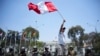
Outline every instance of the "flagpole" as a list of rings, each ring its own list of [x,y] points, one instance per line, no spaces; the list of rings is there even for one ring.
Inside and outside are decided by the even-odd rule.
[[[59,10],[57,10],[58,14],[60,15],[63,20],[64,20],[64,18],[62,14],[61,14]]]

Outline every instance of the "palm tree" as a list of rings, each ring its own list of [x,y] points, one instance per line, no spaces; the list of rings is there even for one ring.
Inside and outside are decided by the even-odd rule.
[[[28,27],[24,29],[22,34],[23,34],[24,37],[28,39],[29,39],[29,40],[32,44],[30,45],[35,44],[30,41],[34,40],[32,41],[35,42],[36,45],[36,40],[40,39],[39,38],[39,31],[34,28],[30,27]]]
[[[9,46],[19,44],[18,42],[19,42],[18,36],[19,38],[19,32],[17,31],[12,30],[8,30],[7,35],[6,41],[8,46],[11,45]]]

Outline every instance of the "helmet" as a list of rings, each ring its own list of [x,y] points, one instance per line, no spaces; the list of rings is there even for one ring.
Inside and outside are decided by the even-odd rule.
[[[33,48],[37,48],[37,46],[33,46]]]
[[[21,47],[21,49],[25,49],[25,47]]]

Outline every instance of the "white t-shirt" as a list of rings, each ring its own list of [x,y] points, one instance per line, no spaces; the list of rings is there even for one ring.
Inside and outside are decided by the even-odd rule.
[[[58,43],[64,45],[65,45],[65,36],[63,32],[60,32],[58,36]]]

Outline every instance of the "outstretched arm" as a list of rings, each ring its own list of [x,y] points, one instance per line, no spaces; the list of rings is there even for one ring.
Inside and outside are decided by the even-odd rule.
[[[61,25],[61,26],[59,31],[60,33],[63,28],[65,21],[64,19],[63,22]]]

